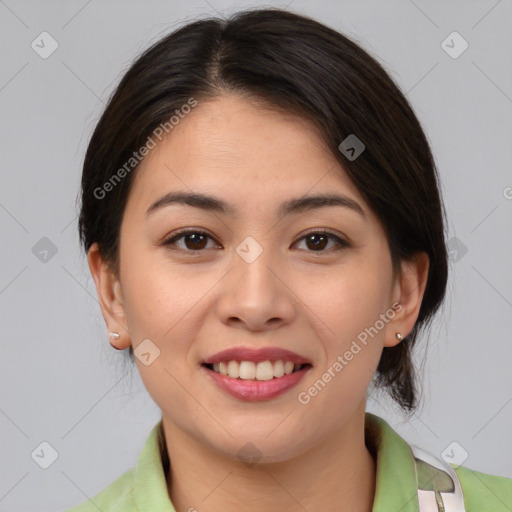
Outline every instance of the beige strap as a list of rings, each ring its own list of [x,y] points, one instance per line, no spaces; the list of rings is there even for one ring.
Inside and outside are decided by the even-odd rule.
[[[415,446],[410,446],[412,452],[414,457],[416,468],[416,478],[418,489],[418,494],[419,508],[420,512],[466,512],[462,488],[458,475],[450,464],[441,459],[438,459],[427,452]]]

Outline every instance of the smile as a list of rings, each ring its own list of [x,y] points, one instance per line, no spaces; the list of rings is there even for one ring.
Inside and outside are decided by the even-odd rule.
[[[256,363],[252,361],[238,361],[232,360],[223,362],[205,365],[206,367],[215,372],[233,379],[267,381],[282,377],[285,375],[289,375],[302,369],[305,365],[281,360],[271,361],[269,360]]]
[[[308,371],[312,368],[312,364],[299,364],[277,360],[273,362],[269,360],[256,363],[249,361],[233,361],[208,364],[202,363],[201,368],[218,389],[235,398],[246,401],[261,401],[274,399],[296,386]]]

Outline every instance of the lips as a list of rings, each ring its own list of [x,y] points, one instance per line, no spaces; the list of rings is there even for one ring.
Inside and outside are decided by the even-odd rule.
[[[207,358],[201,365],[206,376],[222,390],[237,399],[253,401],[271,400],[294,388],[313,366],[308,359],[294,352],[276,347],[266,347],[255,349],[244,347],[225,349]]]
[[[237,399],[245,401],[261,401],[274,399],[294,388],[311,369],[311,365],[305,365],[299,370],[287,375],[269,380],[260,381],[256,380],[245,380],[224,375],[208,369],[208,366],[203,365],[201,369],[205,376],[219,388],[220,390]]]
[[[269,360],[274,361],[278,360],[287,361],[300,365],[311,364],[310,360],[294,352],[277,347],[266,347],[255,349],[247,347],[238,347],[224,350],[213,355],[203,361],[203,365],[210,365],[227,361],[250,361],[257,363]]]

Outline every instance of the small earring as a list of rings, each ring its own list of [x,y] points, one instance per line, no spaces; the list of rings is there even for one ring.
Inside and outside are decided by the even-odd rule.
[[[399,341],[401,341],[403,338],[402,334],[398,333],[396,333],[396,336]]]
[[[109,334],[109,338],[111,339],[110,343],[112,347],[113,348],[117,350],[123,350],[119,347],[115,346],[112,340],[118,340],[120,337],[120,333],[116,332],[110,332]]]

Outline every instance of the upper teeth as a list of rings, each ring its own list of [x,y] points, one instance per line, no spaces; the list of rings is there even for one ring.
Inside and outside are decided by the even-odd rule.
[[[281,377],[292,373],[295,369],[299,369],[302,365],[287,361],[278,360],[273,362],[268,360],[263,362],[255,363],[251,361],[233,361],[222,362],[213,364],[213,370],[218,373],[234,378],[238,378],[246,380],[254,379],[263,381]]]

